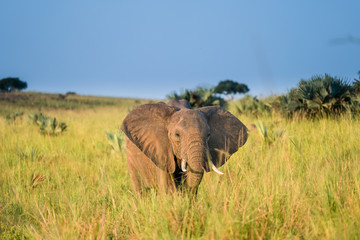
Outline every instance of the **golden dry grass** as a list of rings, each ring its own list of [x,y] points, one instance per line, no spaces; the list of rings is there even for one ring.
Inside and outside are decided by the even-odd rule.
[[[64,134],[54,137],[41,135],[37,127],[28,121],[27,114],[33,112],[33,108],[22,108],[26,115],[11,123],[0,117],[0,238],[7,239],[17,238],[42,239],[236,239],[360,239],[360,121],[349,116],[338,119],[325,119],[313,121],[289,121],[276,116],[257,119],[250,116],[237,116],[246,124],[261,122],[267,129],[273,140],[265,140],[258,129],[251,130],[248,142],[220,169],[226,173],[223,177],[213,173],[206,174],[201,184],[196,201],[192,202],[187,195],[179,194],[171,195],[150,191],[144,198],[132,193],[127,167],[125,151],[113,152],[104,132],[117,130],[128,111],[137,103],[131,101],[124,104],[107,105],[91,108],[70,110],[45,108],[41,112],[67,123],[68,128]]]

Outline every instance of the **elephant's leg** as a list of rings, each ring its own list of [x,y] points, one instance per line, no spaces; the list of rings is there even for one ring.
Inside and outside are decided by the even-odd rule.
[[[138,192],[141,192],[142,190],[142,185],[141,183],[137,172],[133,165],[128,160],[128,167],[130,178],[132,182],[133,189]]]
[[[126,137],[127,158],[130,177],[136,190],[141,192],[145,188],[149,188],[153,187],[157,188],[162,191],[167,192],[172,192],[176,190],[176,186],[172,174],[166,172],[157,167],[140,149],[127,138]]]
[[[142,151],[127,138],[126,139],[127,158],[130,177],[133,183],[135,189],[141,191],[145,188],[153,187],[157,186],[157,174],[156,170],[157,168],[153,162],[149,159],[147,157]]]
[[[128,167],[130,178],[132,182],[134,190],[141,192],[144,186],[144,176],[142,176],[143,172],[145,172],[141,169],[146,167],[145,166],[141,164],[142,160],[144,157],[141,151],[127,138],[126,139],[126,145],[127,157]]]
[[[171,193],[176,191],[176,187],[172,174],[170,174],[158,168],[157,171],[157,177],[158,179],[157,184],[159,189],[164,192],[171,192]]]

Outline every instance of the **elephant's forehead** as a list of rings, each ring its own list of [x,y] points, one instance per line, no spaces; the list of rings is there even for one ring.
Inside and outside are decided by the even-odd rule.
[[[173,115],[173,117],[175,121],[178,126],[187,127],[203,127],[203,125],[206,125],[205,121],[202,115],[198,112],[194,110],[184,109],[177,112]]]

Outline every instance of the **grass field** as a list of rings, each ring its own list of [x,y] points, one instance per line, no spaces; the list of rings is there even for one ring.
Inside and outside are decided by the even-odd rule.
[[[187,195],[179,193],[173,195],[150,191],[144,198],[132,193],[124,148],[120,152],[113,151],[106,137],[106,132],[116,132],[127,113],[135,106],[148,101],[141,100],[71,96],[64,99],[55,95],[41,95],[41,100],[0,99],[0,114],[4,116],[12,112],[22,111],[24,115],[11,122],[0,116],[0,239],[360,239],[360,119],[347,116],[338,119],[306,120],[287,120],[278,116],[259,118],[242,115],[236,116],[247,125],[253,124],[267,129],[268,137],[264,137],[260,128],[251,131],[248,142],[220,169],[226,175],[220,176],[212,172],[206,174],[200,186],[197,198],[193,203]],[[38,127],[29,121],[27,114],[40,112],[66,122],[68,129],[59,136],[41,135]]]

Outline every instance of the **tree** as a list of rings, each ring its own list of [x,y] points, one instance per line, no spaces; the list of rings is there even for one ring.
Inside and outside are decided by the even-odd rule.
[[[248,86],[244,84],[236,82],[232,80],[222,80],[224,81],[220,81],[218,85],[214,88],[214,93],[222,94],[227,95],[231,95],[231,98],[233,98],[235,94],[244,94],[248,92],[249,90]]]
[[[4,78],[0,80],[0,90],[3,91],[10,92],[15,90],[19,90],[20,91],[27,88],[27,83],[23,81],[22,82],[19,78],[15,78],[9,77],[8,78]]]

